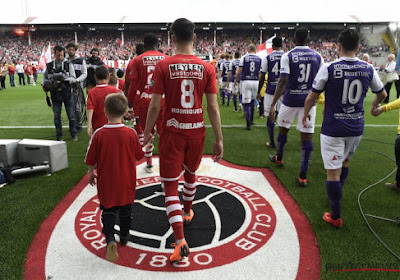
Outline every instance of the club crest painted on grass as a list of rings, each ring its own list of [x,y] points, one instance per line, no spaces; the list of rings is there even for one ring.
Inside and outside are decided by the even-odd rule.
[[[107,276],[106,279],[177,279],[175,272],[180,272],[181,277],[197,279],[258,279],[318,279],[320,266],[319,253],[311,227],[299,208],[269,170],[245,168],[226,163],[213,163],[211,158],[205,156],[198,171],[196,196],[193,205],[195,215],[191,224],[185,227],[185,235],[191,251],[188,257],[177,263],[170,263],[168,258],[172,251],[173,233],[170,227],[165,213],[164,196],[158,176],[149,176],[144,170],[144,164],[138,165],[138,183],[129,242],[123,248],[117,241],[119,258],[116,263],[111,263],[106,260],[106,242],[101,230],[100,210],[95,188],[82,181],[71,191],[44,222],[34,240],[28,253],[28,257],[25,267],[25,279],[46,279],[50,277],[64,279],[92,279]],[[114,230],[118,242],[119,225]],[[158,167],[158,158],[154,162]]]

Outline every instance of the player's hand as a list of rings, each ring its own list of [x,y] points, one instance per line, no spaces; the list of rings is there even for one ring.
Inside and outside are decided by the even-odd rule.
[[[275,113],[276,115],[275,105],[273,106],[271,105],[269,116],[269,119],[271,123],[275,123]]]
[[[143,145],[146,146],[149,142],[152,146],[152,144],[154,140],[154,136],[149,132],[150,133],[144,133]]]
[[[309,120],[311,120],[311,116],[309,113],[306,117],[306,115],[303,116],[302,121],[303,127],[305,128],[309,127],[308,126],[307,118]]]
[[[371,115],[376,117],[377,116],[378,116],[383,113],[384,110],[382,106],[380,106],[374,109],[371,107]]]
[[[88,126],[87,130],[87,134],[89,138],[91,138],[93,134],[93,128],[90,126]]]
[[[223,143],[221,139],[220,141],[216,141],[213,146],[212,159],[213,157],[214,162],[218,162],[223,156]]]
[[[257,95],[257,100],[260,101],[261,101],[261,94],[259,92]]]
[[[96,185],[97,178],[97,174],[94,172],[90,172],[88,173],[89,175],[89,184],[93,186],[94,185]]]

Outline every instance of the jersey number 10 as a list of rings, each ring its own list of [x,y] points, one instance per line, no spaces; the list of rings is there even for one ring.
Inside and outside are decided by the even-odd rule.
[[[361,97],[362,91],[362,83],[360,80],[356,79],[350,82],[350,80],[348,79],[344,79],[343,89],[342,100],[342,104],[347,104],[348,102],[351,104],[357,104]]]

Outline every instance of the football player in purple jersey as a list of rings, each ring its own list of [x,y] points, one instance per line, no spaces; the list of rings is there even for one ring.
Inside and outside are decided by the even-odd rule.
[[[234,112],[237,112],[238,110],[237,103],[237,99],[239,92],[239,87],[238,85],[234,86],[234,81],[236,74],[236,73],[239,68],[240,58],[240,54],[237,50],[234,55],[234,60],[232,61],[231,62],[229,66],[229,71],[228,78],[230,91],[232,92],[233,98],[234,108]]]
[[[223,89],[222,82],[222,76],[221,78],[220,73],[221,63],[222,65],[225,61],[225,54],[221,54],[220,57],[220,61],[219,59],[216,65],[216,69],[217,77],[219,84],[219,89],[220,97],[222,101],[223,102],[224,102],[225,97],[225,93]],[[225,103],[221,103],[223,104]]]
[[[245,114],[246,120],[246,129],[250,130],[253,124],[254,112],[254,106],[257,95],[258,85],[259,73],[261,66],[261,58],[256,55],[256,48],[254,44],[250,44],[248,48],[248,54],[242,57],[239,64],[239,68],[237,72],[235,77],[234,86],[238,85],[239,78],[240,76],[240,83],[241,87],[240,91],[242,95],[242,102]]]
[[[229,80],[226,78],[228,78],[229,70],[229,66],[231,62],[231,56],[228,52],[226,55],[225,53],[225,61],[221,63],[220,68],[218,75],[222,80],[222,86],[220,86],[220,90],[222,87],[222,96],[221,94],[222,100],[222,105],[226,104],[225,103],[225,97],[227,97],[227,106],[229,106],[231,97],[229,89]]]
[[[270,107],[274,97],[274,93],[277,85],[280,74],[280,61],[283,54],[282,47],[282,38],[276,36],[272,41],[272,45],[273,51],[265,57],[262,61],[259,84],[258,87],[258,100],[262,99],[260,93],[264,83],[265,79],[265,74],[268,73],[267,85],[264,98],[264,114],[267,118],[267,129],[269,137],[269,142],[265,143],[268,147],[275,148],[274,133],[275,124],[268,118],[269,114]],[[280,98],[277,103],[276,108],[276,115],[277,115],[282,102],[282,98]]]
[[[301,188],[307,185],[307,180],[306,176],[311,158],[313,147],[312,140],[312,136],[314,132],[315,114],[315,106],[313,106],[310,112],[311,116],[307,128],[303,126],[302,121],[304,106],[304,102],[312,86],[312,83],[316,74],[324,62],[321,55],[307,46],[309,31],[305,28],[298,28],[295,33],[295,41],[296,47],[287,53],[282,55],[281,62],[280,76],[276,88],[273,100],[271,104],[269,117],[271,122],[275,122],[276,104],[283,94],[283,103],[280,108],[278,121],[279,131],[277,139],[277,155],[270,155],[269,159],[279,167],[283,167],[283,155],[284,147],[287,141],[287,134],[296,116],[297,118],[297,128],[300,132],[302,144],[301,151],[302,152],[300,173],[298,177],[298,184]]]
[[[325,90],[325,107],[320,139],[322,156],[327,175],[326,186],[328,198],[331,206],[331,212],[325,212],[322,218],[336,228],[342,227],[341,210],[342,189],[349,172],[348,165],[350,160],[361,140],[364,128],[364,111],[363,102],[369,87],[375,95],[371,108],[371,115],[387,95],[383,85],[373,66],[357,58],[356,53],[359,48],[359,33],[354,30],[346,29],[339,34],[338,43],[339,60],[322,66],[314,80],[312,88],[305,102],[304,113],[302,119],[303,125],[307,127],[310,116],[309,112],[314,105],[320,93]]]

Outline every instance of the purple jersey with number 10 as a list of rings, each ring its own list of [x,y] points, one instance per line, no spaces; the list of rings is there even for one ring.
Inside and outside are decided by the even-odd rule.
[[[313,81],[319,69],[323,65],[323,60],[320,54],[306,46],[297,46],[292,50],[282,55],[280,75],[283,76],[288,76],[288,83],[285,90],[283,100],[283,104],[290,107],[304,107],[305,100],[312,86]]]
[[[267,94],[274,95],[275,89],[279,79],[280,75],[280,64],[281,58],[284,53],[283,51],[273,51],[273,52],[267,55],[262,61],[261,73],[266,74],[264,73],[268,73],[267,86],[265,93]]]
[[[239,67],[242,67],[241,80],[249,80],[258,81],[259,77],[259,73],[261,66],[261,58],[258,56],[254,54],[247,54],[241,58],[239,65]]]
[[[344,57],[337,61],[329,64],[323,65],[315,78],[312,91],[319,93],[325,90],[325,106],[323,123],[321,130],[321,134],[333,137],[342,137],[359,136],[363,134],[364,126],[364,113],[363,102],[369,87],[371,88],[372,92],[377,93],[383,91],[383,85],[378,74],[371,65],[356,58]]]

